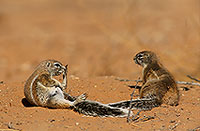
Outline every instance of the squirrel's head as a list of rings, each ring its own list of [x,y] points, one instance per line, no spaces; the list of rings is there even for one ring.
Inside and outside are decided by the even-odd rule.
[[[63,66],[61,63],[61,62],[54,60],[46,60],[44,61],[39,65],[45,68],[43,69],[45,69],[53,76],[57,76],[67,71],[67,66],[69,65]]]
[[[151,51],[143,51],[138,53],[137,53],[134,58],[133,60],[134,60],[136,64],[143,66],[143,67],[154,62],[158,61],[158,59],[155,53]]]

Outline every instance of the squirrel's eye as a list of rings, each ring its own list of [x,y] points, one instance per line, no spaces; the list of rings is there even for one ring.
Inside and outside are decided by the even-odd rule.
[[[55,63],[54,66],[56,66],[58,68],[62,67],[61,66],[59,63]]]
[[[46,65],[48,67],[52,66],[50,65],[52,64],[48,62]]]
[[[142,59],[143,55],[139,54],[138,53],[138,57],[137,55],[138,59]]]

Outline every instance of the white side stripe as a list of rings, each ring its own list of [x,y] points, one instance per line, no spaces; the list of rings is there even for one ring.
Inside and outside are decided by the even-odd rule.
[[[34,82],[39,75],[39,74],[35,76],[32,81],[30,87],[30,95],[34,104],[37,105],[38,105],[35,100],[33,96],[32,90],[32,86]]]

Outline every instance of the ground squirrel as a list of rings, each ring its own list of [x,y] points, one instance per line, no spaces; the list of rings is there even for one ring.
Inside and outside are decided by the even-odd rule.
[[[52,108],[67,108],[83,114],[91,116],[110,117],[110,116],[117,117],[126,117],[128,114],[128,110],[126,109],[119,108],[115,107],[111,107],[106,104],[103,104],[98,102],[87,100],[85,100],[87,96],[83,94],[77,97],[73,97],[68,94],[64,92],[64,90],[67,86],[67,65],[66,67],[62,65],[59,61],[53,60],[45,60],[38,65],[36,69],[26,82],[24,88],[24,93],[27,100],[27,101],[33,105]],[[60,75],[63,74],[63,82],[61,83],[52,76],[58,76]]]
[[[154,107],[160,106],[162,103],[167,104],[173,106],[178,105],[179,97],[179,91],[176,83],[173,76],[169,72],[159,61],[155,53],[151,51],[142,51],[137,54],[134,58],[135,63],[143,67],[142,76],[142,85],[140,89],[139,90],[139,98],[132,101],[132,105],[131,107],[135,109],[146,110],[150,110]],[[116,103],[110,104],[109,105],[109,106],[116,107],[124,108],[128,108],[130,103],[130,101],[124,101]]]

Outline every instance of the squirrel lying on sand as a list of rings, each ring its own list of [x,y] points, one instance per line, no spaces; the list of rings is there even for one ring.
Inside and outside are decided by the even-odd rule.
[[[24,89],[24,94],[28,102],[32,104],[33,105],[45,107],[54,108],[72,109],[77,112],[81,113],[85,115],[93,116],[108,117],[125,117],[128,115],[128,111],[129,110],[116,107],[112,107],[108,104],[104,104],[94,101],[86,100],[86,94],[83,94],[77,97],[73,97],[68,94],[64,92],[64,90],[67,86],[67,66],[63,66],[59,61],[53,60],[45,60],[39,64],[33,73],[28,79],[25,84]],[[53,77],[61,75],[62,74],[63,76],[63,82],[61,83]]]

